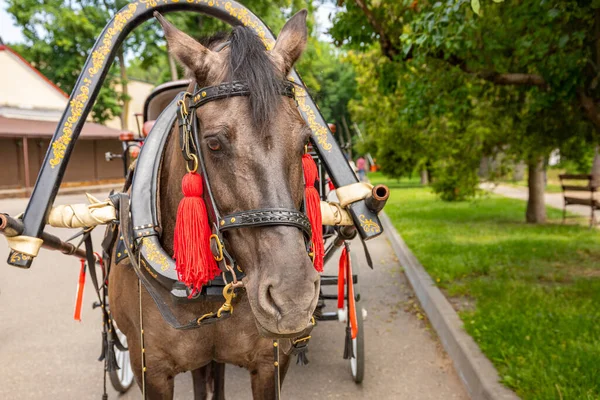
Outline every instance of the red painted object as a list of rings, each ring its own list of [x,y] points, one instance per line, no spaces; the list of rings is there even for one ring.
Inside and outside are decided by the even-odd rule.
[[[83,296],[84,289],[86,277],[86,261],[83,259],[81,259],[81,264],[78,283],[77,287],[76,304],[75,302],[74,320],[81,321],[81,312]]]

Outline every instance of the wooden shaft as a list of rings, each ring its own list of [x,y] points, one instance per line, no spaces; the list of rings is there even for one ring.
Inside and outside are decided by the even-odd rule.
[[[75,256],[79,258],[86,258],[86,253],[84,249],[76,248],[73,244],[65,242],[56,236],[43,232],[40,237],[43,241],[42,247],[52,250],[59,251],[65,254]],[[24,227],[21,220],[13,218],[6,214],[0,214],[0,233],[8,237],[19,236],[23,231]]]

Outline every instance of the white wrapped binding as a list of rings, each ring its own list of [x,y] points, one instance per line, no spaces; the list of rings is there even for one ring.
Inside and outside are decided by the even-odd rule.
[[[11,236],[13,237],[5,236],[8,243],[9,248],[15,252],[24,254],[28,256],[35,257],[38,255],[39,250],[43,244],[43,240],[39,238],[32,237],[21,235],[16,236]]]
[[[343,209],[340,204],[333,202],[329,202],[321,201],[320,206],[322,217],[322,221],[323,225],[337,226],[340,225],[354,225],[351,217],[347,210]]]
[[[352,184],[340,187],[335,190],[336,195],[339,201],[340,206],[344,208],[353,203],[360,200],[364,199],[371,194],[373,189],[373,185],[369,183],[363,182],[358,182]]]
[[[78,228],[91,227],[106,224],[116,219],[116,209],[109,200],[101,201],[89,194],[86,195],[90,204],[60,205],[52,208],[47,219],[47,223],[53,227],[74,228]]]

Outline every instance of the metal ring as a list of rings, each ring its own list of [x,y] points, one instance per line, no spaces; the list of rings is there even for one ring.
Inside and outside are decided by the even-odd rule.
[[[194,165],[193,169],[190,169],[188,164],[186,161],[186,168],[189,174],[190,173],[195,173],[198,169],[199,163],[198,158],[194,153],[190,154],[189,155],[194,163]]]
[[[225,265],[226,269],[232,274],[233,280],[232,284],[235,285],[238,283],[237,277],[235,272],[231,265],[227,264]]]
[[[219,251],[219,255],[217,256],[213,256],[216,262],[222,261],[224,257],[223,252],[223,245],[220,240],[218,236],[216,234],[212,234],[210,237],[210,240],[215,239],[218,251]]]

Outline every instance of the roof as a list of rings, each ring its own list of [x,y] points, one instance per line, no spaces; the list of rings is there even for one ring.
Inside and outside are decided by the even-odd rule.
[[[7,118],[0,116],[0,138],[15,137],[40,138],[51,138],[55,131],[58,123],[53,121],[41,121],[21,119]],[[80,139],[118,139],[120,131],[96,123],[86,122],[80,135]]]
[[[46,77],[19,54],[8,46],[0,43],[0,51],[7,51],[15,56],[23,63],[34,72],[63,96],[68,99],[69,98],[68,94],[61,89],[54,83]]]

